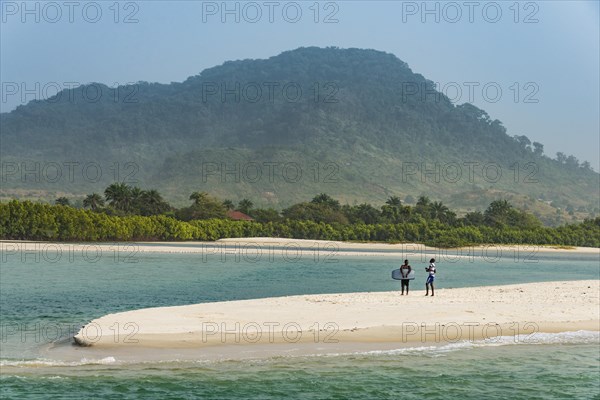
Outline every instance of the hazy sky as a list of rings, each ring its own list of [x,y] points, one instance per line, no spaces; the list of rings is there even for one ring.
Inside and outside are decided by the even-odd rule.
[[[90,2],[26,2],[1,0],[0,79],[2,83],[1,112],[10,111],[20,104],[67,87],[73,83],[103,82],[109,85],[139,81],[162,82],[182,81],[189,76],[228,60],[269,57],[302,46],[329,46],[371,48],[395,54],[415,71],[440,84],[439,88],[458,103],[471,102],[503,122],[510,135],[527,135],[530,139],[544,143],[547,155],[561,151],[591,162],[596,171],[600,170],[600,90],[599,7],[597,1],[490,2],[486,1],[431,2],[389,1],[288,2],[284,1],[230,2],[184,1]]]

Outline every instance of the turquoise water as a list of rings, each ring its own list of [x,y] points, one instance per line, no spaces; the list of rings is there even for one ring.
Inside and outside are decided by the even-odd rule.
[[[75,253],[57,258],[55,254],[3,255],[0,267],[0,310],[2,317],[2,335],[0,343],[1,398],[29,399],[94,397],[99,398],[291,398],[487,398],[600,398],[599,338],[596,332],[548,335],[537,344],[518,344],[511,340],[489,343],[463,343],[445,346],[332,355],[281,357],[251,360],[207,361],[181,361],[166,358],[164,363],[124,361],[117,357],[69,360],[54,358],[47,348],[55,342],[66,352],[76,352],[67,339],[83,324],[104,314],[138,308],[297,294],[396,290],[399,284],[389,278],[391,270],[399,265],[401,259],[383,255],[343,257],[334,253],[325,257],[306,251],[299,257],[264,254],[257,263],[250,257],[188,254],[134,253],[104,253],[98,258]],[[438,258],[437,288],[561,280],[599,279],[598,255],[571,257],[538,253],[534,258],[506,254],[501,258]],[[417,269],[417,279],[410,284],[420,289],[424,284],[427,255],[410,255],[411,264]]]
[[[283,398],[316,399],[344,398],[385,399],[472,399],[495,398],[532,399],[598,399],[600,394],[598,344],[563,344],[559,345],[513,345],[437,351],[423,350],[405,354],[363,354],[332,356],[284,358],[248,361],[234,361],[207,363],[178,363],[123,365],[96,365],[46,368],[41,372],[30,369],[2,374],[1,381],[3,398],[28,398],[33,399],[56,398],[71,399],[90,398],[157,399],[200,398],[221,399],[278,399]]]

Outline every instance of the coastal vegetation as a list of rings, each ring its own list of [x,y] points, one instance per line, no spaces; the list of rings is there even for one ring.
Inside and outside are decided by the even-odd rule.
[[[280,211],[270,208],[256,208],[250,199],[242,199],[236,204],[231,200],[221,200],[204,192],[194,192],[189,196],[191,206],[176,208],[167,203],[156,190],[145,190],[116,182],[105,189],[104,196],[94,193],[87,196],[83,203],[85,208],[72,207],[66,197],[58,198],[55,205],[14,200],[0,204],[0,238],[18,240],[91,241],[171,240],[176,241],[194,240],[211,241],[223,238],[250,237],[274,237],[304,239],[348,241],[415,242],[441,247],[455,247],[476,244],[520,244],[600,247],[600,218],[588,219],[582,222],[555,227],[544,226],[535,216],[514,207],[506,200],[494,200],[483,212],[477,211],[459,216],[440,201],[433,201],[423,196],[419,197],[414,206],[405,205],[398,197],[392,196],[380,208],[367,203],[355,205],[342,204],[327,194],[319,194],[311,200],[294,204]],[[233,220],[227,216],[232,209],[248,215],[252,220]]]

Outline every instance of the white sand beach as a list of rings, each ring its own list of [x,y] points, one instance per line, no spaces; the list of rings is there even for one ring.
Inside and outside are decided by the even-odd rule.
[[[101,348],[128,347],[159,348],[199,348],[207,346],[301,343],[418,343],[451,342],[520,335],[535,341],[536,332],[562,332],[582,330],[600,331],[600,280],[586,280],[584,281],[552,282],[436,290],[436,297],[426,297],[423,290],[412,290],[408,296],[400,296],[399,292],[382,292],[305,295],[144,309],[107,315],[92,321],[83,327],[75,337],[77,343]]]
[[[506,257],[513,257],[518,253],[522,257],[533,259],[540,253],[597,255],[600,261],[600,248],[529,245],[481,245],[450,249],[429,247],[419,243],[400,243],[394,244],[349,242],[257,237],[255,238],[231,238],[208,242],[191,241],[185,242],[126,242],[104,243],[77,243],[21,241],[0,241],[0,251],[5,258],[16,257],[23,257],[32,252],[39,252],[48,254],[47,258],[52,259],[56,253],[69,254],[86,253],[86,257],[95,257],[88,253],[112,254],[116,252],[127,253],[131,256],[140,253],[202,254],[206,256],[219,256],[223,254],[241,254],[252,259],[258,254],[267,254],[284,255],[291,258],[318,253],[324,256],[369,256],[374,254],[385,257],[398,257],[402,258],[419,255],[425,263],[430,257],[443,258],[450,261],[461,258],[486,257],[490,259]]]
[[[314,246],[320,244],[328,244],[338,246],[339,250],[350,249],[362,249],[366,251],[375,250],[395,250],[402,251],[407,249],[411,249],[421,251],[434,251],[447,250],[416,243],[389,243],[326,241],[301,239],[253,237],[255,238],[233,238],[221,239],[213,243],[246,243],[269,244],[280,247],[292,244],[297,244],[305,247]],[[491,247],[500,249],[511,250],[518,248],[522,248],[530,249],[535,248],[541,252],[548,252],[555,253],[559,252],[570,253],[600,254],[600,248],[587,247],[540,245],[508,245],[490,244],[488,245],[477,245],[453,249],[449,250],[456,250],[483,249]]]

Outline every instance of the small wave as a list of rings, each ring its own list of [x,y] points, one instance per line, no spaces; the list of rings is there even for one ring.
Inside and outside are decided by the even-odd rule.
[[[79,361],[65,361],[41,359],[29,360],[0,360],[0,367],[27,367],[31,368],[40,367],[67,367],[87,365],[105,365],[114,364],[118,361],[113,357],[109,356],[101,359],[91,359],[83,358]]]
[[[289,354],[290,350],[276,356],[258,357],[246,360],[254,363],[262,361],[266,362],[290,358],[335,357],[361,356],[414,355],[422,354],[433,357],[438,357],[450,352],[488,347],[516,345],[543,345],[600,344],[600,331],[577,331],[554,333],[545,333],[539,332],[527,335],[493,337],[486,339],[470,341],[459,341],[454,343],[434,344],[425,343],[420,346],[415,346],[416,343],[406,343],[405,347],[395,349],[381,350],[335,352],[325,352],[317,354]],[[43,367],[76,367],[86,365],[112,365],[135,364],[178,364],[182,363],[199,364],[207,364],[244,361],[233,357],[226,357],[219,359],[206,360],[202,359],[174,359],[139,361],[118,361],[115,357],[110,356],[98,359],[83,358],[79,361],[64,361],[43,359],[29,360],[0,360],[0,367],[26,367],[30,368]]]
[[[580,330],[580,331],[553,333],[547,333],[539,332],[532,334],[524,335],[491,337],[487,339],[468,341],[463,340],[453,343],[448,343],[440,345],[412,346],[408,342],[408,346],[396,349],[386,350],[378,350],[336,353],[327,353],[314,356],[320,357],[324,356],[328,357],[366,355],[408,355],[426,353],[432,356],[436,356],[455,351],[474,348],[513,345],[538,345],[577,344],[600,344],[600,332]]]
[[[494,337],[483,340],[475,341],[474,344],[479,345],[496,345],[519,344],[597,344],[600,340],[600,332],[596,331],[591,331],[582,330],[578,331],[551,333],[537,332],[532,334],[511,336],[504,336]]]
[[[420,346],[415,346],[416,342],[407,342],[405,347],[383,350],[368,350],[333,352],[327,352],[325,348],[318,349],[324,351],[317,354],[287,354],[288,350],[277,356],[271,356],[261,360],[265,362],[276,360],[299,358],[311,358],[361,356],[413,355],[425,355],[433,357],[441,356],[447,353],[461,350],[477,348],[513,345],[539,345],[580,344],[600,344],[600,331],[576,331],[556,333],[544,333],[540,332],[526,335],[506,336],[493,337],[486,339],[469,341],[463,340],[452,343],[427,344]],[[261,358],[245,360],[232,359],[212,360],[209,362],[239,361],[257,363]]]

